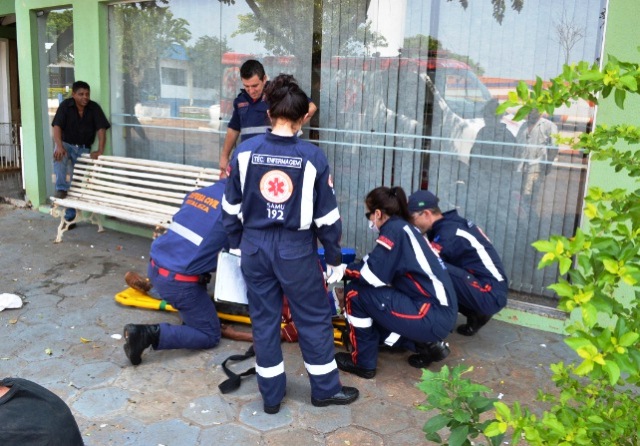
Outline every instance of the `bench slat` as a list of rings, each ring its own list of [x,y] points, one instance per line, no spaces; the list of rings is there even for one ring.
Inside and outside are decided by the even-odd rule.
[[[180,208],[186,194],[193,190],[214,184],[218,179],[221,170],[166,162],[102,155],[95,161],[86,154],[78,159],[74,169],[73,181],[65,199],[51,198],[53,205],[50,213],[61,218],[56,242],[62,241],[62,235],[72,223],[87,218],[79,213],[73,222],[65,222],[64,215],[58,208],[72,208],[91,213],[90,220],[98,225],[99,231],[103,231],[101,221],[93,216],[99,214],[146,225],[167,227],[172,220],[173,216]]]

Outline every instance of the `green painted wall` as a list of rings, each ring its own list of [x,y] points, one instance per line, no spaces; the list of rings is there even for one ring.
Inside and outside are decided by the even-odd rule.
[[[64,2],[57,0],[31,0],[27,2],[17,2],[15,9],[17,21],[17,35],[19,59],[20,93],[23,106],[22,113],[24,157],[26,194],[35,208],[46,204],[46,182],[50,178],[44,178],[44,163],[51,163],[51,159],[43,159],[43,144],[42,119],[39,112],[45,104],[41,103],[38,52],[38,38],[36,16],[37,10],[72,7],[74,16],[75,79],[88,81],[92,88],[92,99],[100,103],[108,117],[109,111],[107,24],[107,9],[106,2],[97,0],[76,0]],[[34,104],[29,108],[24,104]]]
[[[604,60],[606,62],[609,54],[620,60],[632,62],[640,62],[640,53],[638,49],[638,43],[637,19],[640,15],[640,2],[636,0],[610,0],[609,5],[605,37]],[[606,124],[611,125],[625,123],[638,125],[640,114],[640,99],[637,95],[626,100],[624,110],[619,109],[614,103],[613,94],[608,98],[601,101],[598,107],[596,124]],[[588,185],[600,187],[604,189],[610,189],[618,187],[628,188],[637,187],[627,176],[618,174],[605,162],[591,162]]]

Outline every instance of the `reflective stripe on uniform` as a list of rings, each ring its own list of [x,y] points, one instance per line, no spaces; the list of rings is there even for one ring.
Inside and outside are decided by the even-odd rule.
[[[314,222],[317,227],[321,227],[325,225],[331,225],[337,222],[340,218],[340,216],[338,208],[337,207],[334,209],[326,215],[314,220]]]
[[[199,247],[203,240],[203,237],[186,227],[175,221],[174,221],[169,225],[168,229],[176,233],[192,243]]]
[[[346,314],[346,317],[351,326],[358,328],[367,328],[372,326],[372,322],[373,322],[371,318],[361,318],[353,316],[349,314]]]
[[[455,234],[469,241],[472,246],[476,251],[486,269],[501,283],[504,279],[498,269],[483,245],[470,233],[464,230],[458,229]]]
[[[241,129],[240,135],[243,136],[261,134],[265,133],[269,127],[270,126],[256,126],[254,127],[245,127]]]
[[[244,194],[244,190],[248,165],[251,158],[251,152],[243,152],[238,155],[238,163],[240,182],[241,193]]]
[[[389,336],[385,339],[384,343],[389,346],[393,346],[398,340],[400,337],[401,336],[397,333],[391,332]]]
[[[222,203],[222,207],[225,212],[230,215],[235,215],[239,217],[237,218],[240,218],[239,213],[240,215],[241,207],[241,203],[239,203],[235,205],[230,204],[226,199],[226,196],[223,196]]]
[[[314,193],[317,170],[311,162],[307,161],[304,166],[303,179],[301,191],[300,214],[300,230],[308,230],[311,226],[313,220],[314,202]]]
[[[314,365],[304,362],[305,367],[310,375],[324,375],[333,371],[337,369],[337,365],[335,359],[329,363],[321,365]]]
[[[409,226],[407,224],[403,229],[408,235],[416,258],[420,266],[432,281],[435,291],[437,300],[444,306],[448,306],[448,301],[445,288],[443,284],[434,273],[417,239]]]
[[[370,269],[368,263],[365,263],[360,272],[361,278],[367,281],[371,285],[375,287],[380,287],[387,285],[379,279]]]
[[[271,367],[259,367],[256,362],[255,369],[257,374],[264,378],[272,378],[284,373],[284,362],[283,362]]]

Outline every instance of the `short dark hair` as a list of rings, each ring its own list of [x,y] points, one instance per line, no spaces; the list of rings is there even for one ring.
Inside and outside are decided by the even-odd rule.
[[[265,99],[269,105],[269,114],[272,119],[283,118],[295,122],[304,117],[309,112],[309,99],[299,86],[296,80],[292,75],[285,74],[281,74],[268,83],[264,91]]]
[[[72,92],[74,93],[78,91],[80,89],[85,89],[90,91],[90,87],[88,83],[83,81],[78,80],[80,81],[75,81],[72,85]]]
[[[244,62],[240,68],[240,74],[242,79],[250,79],[256,74],[260,80],[263,80],[266,74],[264,67],[258,60],[251,59]]]
[[[374,189],[368,193],[365,199],[365,203],[368,209],[371,211],[378,209],[390,216],[398,216],[407,221],[410,221],[410,216],[407,203],[407,195],[401,187],[388,187],[382,186]]]

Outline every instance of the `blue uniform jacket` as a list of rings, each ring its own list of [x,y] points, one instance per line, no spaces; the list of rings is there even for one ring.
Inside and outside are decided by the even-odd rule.
[[[347,275],[359,281],[374,287],[391,286],[414,300],[426,300],[430,303],[450,307],[457,313],[457,303],[452,283],[443,263],[415,227],[401,218],[394,216],[385,222],[382,226],[374,248],[361,262],[355,262],[347,266]]]
[[[241,141],[244,141],[252,137],[260,134],[264,134],[271,124],[267,114],[268,106],[263,97],[255,102],[243,88],[233,102],[233,113],[228,125],[229,128],[240,132]]]
[[[462,268],[480,280],[492,283],[497,282],[504,282],[508,287],[508,280],[504,270],[503,264],[497,252],[488,238],[480,228],[473,223],[459,216],[456,210],[443,213],[443,218],[435,222],[433,226],[427,235],[433,246],[446,263]]]
[[[250,139],[240,144],[234,154],[230,164],[231,169],[223,201],[224,224],[229,236],[231,248],[239,248],[243,228],[263,229],[280,227],[292,231],[313,230],[325,249],[326,262],[331,265],[341,264],[340,238],[342,230],[341,221],[327,159],[323,152],[316,146],[294,136],[286,137],[275,135],[270,132]]]
[[[152,244],[150,254],[155,263],[173,272],[189,275],[198,275],[216,271],[218,254],[223,249],[228,249],[228,238],[222,223],[222,209],[221,202],[226,184],[226,178],[210,186],[193,191],[186,196],[180,209],[174,216],[173,220],[166,233],[157,238]]]

